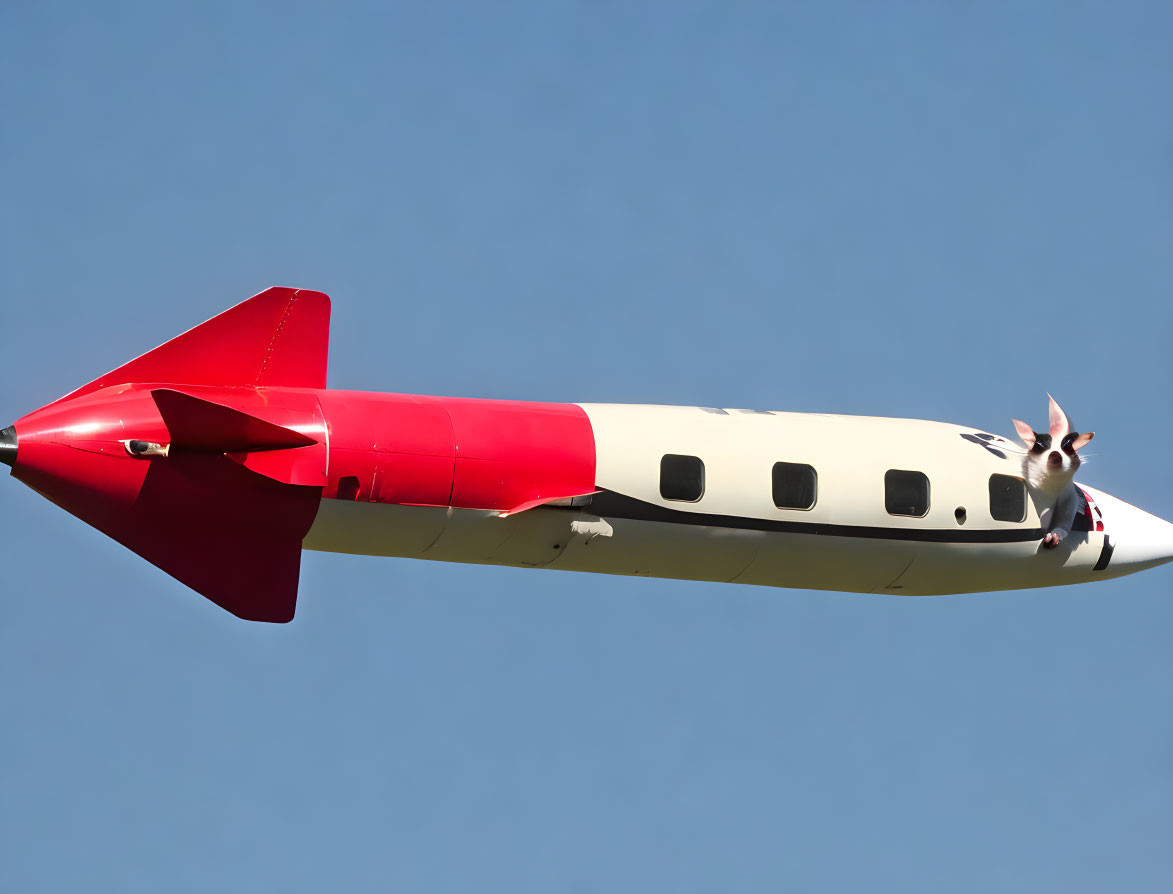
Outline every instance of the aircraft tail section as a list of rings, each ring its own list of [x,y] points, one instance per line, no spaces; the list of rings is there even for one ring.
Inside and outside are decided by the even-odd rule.
[[[302,542],[319,508],[326,471],[324,424],[317,395],[297,390],[325,388],[330,305],[325,293],[272,287],[29,415],[4,432],[0,459],[13,467],[13,475],[75,515],[238,617],[280,623],[294,617]],[[148,387],[115,389],[91,399],[75,400],[119,384]]]
[[[325,388],[328,356],[330,301],[325,293],[276,286],[262,292],[85,385],[54,402],[58,404],[113,385],[146,382],[184,385]]]

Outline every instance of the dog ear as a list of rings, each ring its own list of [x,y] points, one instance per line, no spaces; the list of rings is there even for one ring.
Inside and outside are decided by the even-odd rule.
[[[1036,442],[1036,437],[1032,427],[1017,419],[1011,419],[1017,431],[1019,436],[1028,449],[1032,449]]]
[[[1076,437],[1072,443],[1073,450],[1078,451],[1088,444],[1094,438],[1094,432],[1090,432],[1088,433],[1083,433]]]
[[[1049,402],[1049,432],[1054,442],[1059,442],[1066,434],[1072,430],[1067,416],[1052,396],[1048,394]]]

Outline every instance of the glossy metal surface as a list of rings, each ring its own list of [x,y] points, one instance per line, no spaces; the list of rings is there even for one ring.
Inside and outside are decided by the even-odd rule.
[[[493,510],[506,513],[518,512],[545,502],[591,493],[595,488],[595,445],[589,418],[578,405],[450,398],[326,390],[319,395],[330,431],[330,481],[325,492],[327,497],[385,503]]]
[[[301,388],[324,385],[329,304],[324,294],[272,288],[15,423],[20,445],[12,475],[232,613],[251,620],[288,621],[294,613],[299,575],[301,542],[317,514],[327,466],[326,428],[315,392]],[[134,455],[127,444],[138,440],[153,446]]]
[[[0,463],[10,466],[13,466],[16,460],[18,449],[18,443],[15,428],[14,426],[10,426],[0,431]]]
[[[61,398],[60,403],[115,385],[145,382],[219,386],[277,386],[319,389],[326,387],[330,304],[324,293],[288,288],[270,288]]]

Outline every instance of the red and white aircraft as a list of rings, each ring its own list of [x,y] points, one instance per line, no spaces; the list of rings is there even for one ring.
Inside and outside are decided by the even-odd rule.
[[[938,594],[1070,584],[1124,575],[1173,560],[1173,525],[1104,493],[1080,485],[1079,510],[1070,534],[1054,549],[1041,545],[1056,497],[1026,483],[1022,447],[976,429],[928,421],[691,407],[542,403],[326,390],[329,299],[320,292],[273,287],[23,418],[0,434],[0,456],[16,478],[232,613],[246,619],[283,622],[294,617],[301,549],[873,593]]]

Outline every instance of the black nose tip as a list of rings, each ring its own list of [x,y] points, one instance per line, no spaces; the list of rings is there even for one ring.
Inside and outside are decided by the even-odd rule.
[[[1052,451],[1049,456],[1048,459],[1049,464],[1054,465],[1062,465],[1062,455],[1056,451]]]
[[[11,467],[15,463],[17,452],[17,438],[14,426],[10,426],[0,431],[0,462]]]

